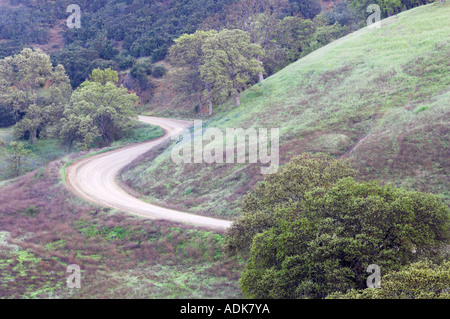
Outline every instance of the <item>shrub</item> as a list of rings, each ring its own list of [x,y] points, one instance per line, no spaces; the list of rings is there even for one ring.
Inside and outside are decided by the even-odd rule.
[[[329,24],[333,25],[333,24],[337,22],[342,26],[351,24],[352,22],[356,22],[356,18],[354,12],[349,9],[347,3],[338,3],[340,4],[336,4],[332,11],[327,11],[324,15],[328,18]]]
[[[157,78],[161,78],[162,77],[167,73],[167,69],[163,66],[162,65],[158,65],[154,67],[153,73],[153,77]]]
[[[12,141],[14,142],[10,142],[9,147],[5,149],[5,157],[8,164],[8,170],[10,171],[11,177],[16,177],[24,173],[24,165],[28,159],[31,152],[30,150],[25,148],[24,144],[21,142]]]
[[[130,56],[119,55],[117,58],[117,63],[120,70],[125,70],[130,68],[133,67],[134,62],[134,58]]]
[[[25,209],[24,214],[31,217],[37,214],[38,212],[39,214],[39,209],[32,205],[32,206],[29,207]]]
[[[296,12],[300,12],[306,20],[307,19],[312,19],[322,11],[321,3],[317,0],[291,0],[291,6],[293,11]]]
[[[0,128],[7,127],[14,125],[16,121],[14,117],[13,107],[10,105],[4,104],[0,102]]]
[[[133,67],[130,72],[131,77],[135,79],[139,85],[139,86],[142,90],[146,90],[152,86],[147,76],[153,73],[152,72],[151,64],[147,62],[140,62]]]
[[[329,296],[328,299],[450,299],[450,261],[448,260],[439,265],[433,263],[429,259],[412,264],[399,271],[389,273],[381,279],[381,289],[370,288],[363,290],[352,290],[344,294],[340,293],[336,293]]]

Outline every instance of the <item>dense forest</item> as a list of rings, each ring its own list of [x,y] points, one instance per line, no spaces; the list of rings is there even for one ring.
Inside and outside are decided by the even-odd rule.
[[[165,59],[174,40],[184,34],[191,34],[198,30],[244,29],[248,33],[248,19],[259,14],[268,14],[269,18],[265,23],[273,24],[273,19],[281,21],[289,17],[298,18],[295,20],[285,21],[284,26],[278,30],[290,38],[269,39],[270,44],[277,43],[277,50],[272,50],[264,62],[266,74],[270,75],[304,55],[364,25],[365,10],[360,9],[365,5],[365,0],[354,0],[349,2],[309,0],[238,1],[234,0],[156,0],[79,0],[82,27],[70,29],[66,24],[66,20],[70,14],[65,10],[74,1],[68,0],[49,1],[43,0],[5,0],[0,11],[0,58],[16,54],[26,47],[47,45],[46,53],[51,53],[52,62],[55,66],[59,64],[63,65],[74,89],[80,85],[95,68],[105,69],[110,68],[120,71],[135,68],[128,80],[128,88],[133,90],[147,102],[151,96],[151,92],[143,93],[152,89],[152,84],[141,74],[142,66],[136,66],[138,59],[144,58],[148,63],[155,63]],[[422,3],[408,0],[389,3],[379,1],[383,17]],[[322,8],[323,3],[331,4]]]
[[[82,0],[77,2],[81,9],[82,28],[69,29],[65,25],[68,14],[65,9],[73,2],[69,0],[51,1],[38,1],[10,0],[10,6],[4,6],[0,12],[0,54],[1,58],[19,53],[23,48],[32,45],[49,44],[52,30],[59,25],[63,25],[61,29],[62,43],[51,43],[52,59],[54,65],[63,64],[74,88],[84,81],[94,68],[106,68],[111,67],[117,70],[126,70],[133,66],[139,57],[148,57],[152,64],[167,57],[168,48],[173,44],[173,40],[183,34],[190,34],[200,29],[221,29],[225,27],[239,27],[231,17],[235,0],[179,0],[173,1],[127,0],[98,0],[90,1]],[[281,19],[287,16],[300,16],[306,19],[312,19],[323,10],[318,0],[299,1],[295,0],[269,2],[275,7],[284,2],[283,10],[279,12],[276,18]],[[341,4],[326,15],[327,24],[332,25],[337,22],[355,29],[357,20],[346,4]]]
[[[136,93],[142,104],[152,99],[154,84],[151,80],[163,77],[168,71],[159,61],[169,62],[175,69],[170,80],[175,88],[176,94],[188,101],[194,101],[190,107],[203,117],[203,109],[207,106],[211,116],[215,106],[234,96],[239,107],[239,94],[248,87],[277,72],[289,64],[327,44],[365,25],[364,0],[354,0],[349,3],[335,3],[325,8],[319,0],[193,0],[158,1],[142,0],[80,0],[81,28],[70,28],[67,24],[71,0],[49,1],[6,0],[1,3],[0,18],[0,58],[17,57],[27,46],[40,49],[49,56],[49,62],[64,77],[66,73],[73,90],[77,89],[95,69],[102,70],[110,69],[118,72],[117,85],[123,85],[131,93]],[[21,122],[26,112],[3,101],[0,110],[2,117],[1,126],[5,127]],[[423,1],[400,1],[389,4],[380,1],[381,14],[386,16],[409,7],[420,5]],[[5,91],[18,86],[12,72],[14,63],[6,69],[4,87]],[[16,124],[16,136],[32,140],[39,137],[41,124],[35,124],[33,131],[20,133]],[[35,75],[42,80],[36,87],[47,89],[54,81],[51,76]],[[36,101],[28,105],[38,105],[42,100],[37,94]],[[51,73],[52,66],[46,65],[47,75]],[[236,71],[227,72],[230,68]]]

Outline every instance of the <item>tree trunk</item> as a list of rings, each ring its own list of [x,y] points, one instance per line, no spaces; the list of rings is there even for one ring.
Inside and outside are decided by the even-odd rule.
[[[261,73],[260,71],[258,75],[259,77],[259,82],[265,81],[264,80],[264,75],[262,70]],[[263,64],[260,58],[258,56],[257,61],[261,63],[262,66]]]
[[[30,140],[31,144],[35,144],[35,142],[37,134],[36,129],[31,129],[30,132]]]
[[[197,101],[198,101],[200,115],[202,119],[203,117],[203,108],[199,94],[196,94]]]
[[[212,116],[213,112],[212,98],[210,95],[208,99],[209,101],[209,115]]]
[[[207,86],[208,97],[209,109],[209,116],[212,116],[213,110],[212,101],[212,97],[211,88],[209,84]]]
[[[260,72],[259,75],[259,82],[265,81],[264,80],[264,76],[262,72]]]
[[[235,95],[236,107],[239,107],[241,105],[240,100],[239,93],[237,89],[235,91]]]

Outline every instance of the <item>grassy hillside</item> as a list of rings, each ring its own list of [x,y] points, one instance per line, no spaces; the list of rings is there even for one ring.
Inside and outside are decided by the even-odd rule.
[[[382,21],[380,29],[364,28],[324,47],[303,58],[243,93],[241,107],[235,108],[231,102],[220,107],[216,116],[204,123],[210,127],[227,128],[265,128],[280,127],[280,154],[282,163],[303,152],[327,152],[336,157],[348,157],[355,168],[359,169],[361,179],[376,179],[413,189],[440,194],[449,202],[449,175],[450,159],[449,144],[450,100],[450,3],[435,3],[410,10]],[[151,156],[135,165],[123,174],[123,181],[150,201],[203,214],[232,218],[239,214],[239,201],[262,177],[258,165],[220,165],[198,164],[175,165],[170,159],[170,147],[156,159]]]

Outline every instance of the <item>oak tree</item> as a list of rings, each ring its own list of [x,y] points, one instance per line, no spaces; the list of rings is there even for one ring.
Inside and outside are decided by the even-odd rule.
[[[117,71],[115,71],[109,68],[108,68],[104,70],[98,69],[94,69],[91,74],[89,78],[89,81],[93,82],[97,82],[103,85],[104,85],[108,82],[114,83],[114,84],[118,82],[118,75]]]
[[[264,57],[258,57],[258,59],[265,64],[270,63],[274,63],[274,59],[268,59],[274,55],[270,53],[281,51],[274,38],[279,35],[277,31],[279,23],[289,12],[289,0],[243,0],[226,7],[226,12],[227,28],[232,29],[236,28],[247,32],[250,36],[251,42],[258,44],[263,48],[266,53]],[[260,83],[264,78],[264,72],[258,74]]]
[[[206,92],[206,96],[209,106],[209,115],[212,115],[213,109],[213,96],[215,87],[214,79],[202,75],[201,70],[205,63],[205,56],[203,50],[203,46],[207,38],[217,35],[217,31],[213,30],[209,31],[198,31],[193,34],[185,34],[173,41],[176,43],[170,48],[169,58],[172,64],[180,69],[178,73],[183,82],[178,81],[178,83],[185,83],[181,86],[183,91],[189,94],[193,94],[199,104],[199,109],[202,116],[204,92]]]
[[[104,84],[97,82],[85,81],[78,89],[73,92],[70,103],[66,108],[64,112],[64,117],[61,121],[62,128],[60,135],[63,144],[86,150],[95,146],[102,146],[111,144],[113,141],[121,138],[133,127],[134,121],[137,117],[135,106],[139,99],[135,94],[128,94],[128,90],[122,86],[118,87],[113,83],[109,81]]]
[[[8,169],[12,177],[17,177],[23,173],[23,167],[27,159],[27,156],[32,152],[25,148],[23,142],[11,141],[8,147],[4,147],[4,156],[8,165]]]
[[[68,100],[72,91],[69,80],[65,72],[64,68],[60,65],[53,67],[49,56],[39,50],[28,49],[24,49],[20,54],[0,60],[0,97],[2,104],[11,108],[17,123],[15,127],[14,133],[17,138],[27,138],[32,144],[41,135],[47,134],[52,135],[52,132],[58,131],[58,126],[65,104]]]
[[[244,31],[238,29],[232,30],[225,29],[212,36],[207,38],[202,48],[205,62],[201,67],[201,74],[204,78],[234,95],[236,103],[236,106],[240,106],[240,99],[239,95],[240,91],[246,88],[254,76],[264,71],[260,58],[264,55],[264,51],[259,44],[251,43],[249,34]]]
[[[398,271],[394,271],[381,276],[381,288],[369,288],[362,290],[351,290],[345,293],[335,293],[328,296],[327,299],[421,299],[450,299],[450,260],[446,260],[441,263],[437,264],[427,259],[425,259],[409,265]]]
[[[324,298],[333,293],[365,288],[367,284],[367,267],[372,264],[379,265],[385,273],[399,270],[411,263],[427,258],[436,262],[440,261],[450,240],[450,211],[439,196],[380,184],[376,181],[358,183],[353,179],[354,171],[340,160],[304,155],[276,174],[270,176],[245,198],[243,205],[244,214],[231,228],[226,248],[229,254],[239,254],[248,260],[240,281],[244,297],[255,298]]]

